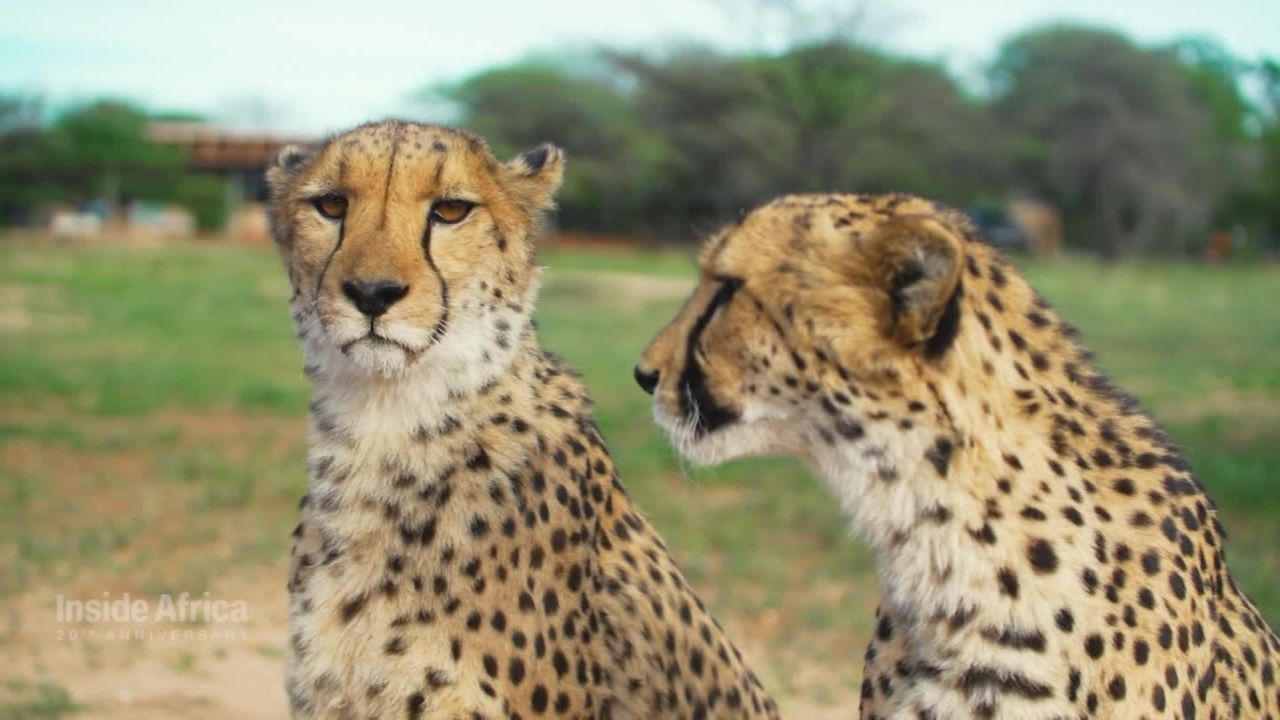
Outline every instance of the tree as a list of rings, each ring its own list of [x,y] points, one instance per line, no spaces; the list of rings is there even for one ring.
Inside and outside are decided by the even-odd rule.
[[[1267,122],[1265,110],[1249,101],[1241,89],[1242,81],[1256,69],[1250,64],[1240,60],[1214,41],[1194,38],[1176,42],[1170,49],[1178,61],[1190,88],[1194,103],[1209,115],[1212,132],[1203,150],[1213,155],[1215,169],[1221,173],[1216,179],[1220,193],[1216,206],[1210,214],[1214,229],[1224,229],[1236,226],[1251,226],[1252,231],[1264,231],[1258,224],[1266,214],[1266,200],[1260,196],[1262,174],[1266,169],[1265,130]]]
[[[1280,62],[1266,57],[1248,70],[1260,90],[1260,101],[1253,118],[1256,122],[1259,169],[1254,183],[1246,192],[1241,204],[1246,216],[1256,221],[1256,234],[1263,245],[1273,250],[1280,250]]]
[[[1024,186],[1056,203],[1066,214],[1069,240],[1090,245],[1110,257],[1147,251],[1182,252],[1207,236],[1215,215],[1243,170],[1241,156],[1224,141],[1224,129],[1239,120],[1221,76],[1207,64],[1183,66],[1176,52],[1140,49],[1115,32],[1070,26],[1056,26],[1020,34],[1002,47],[990,74],[995,94],[994,111],[1018,141],[1014,167]],[[1206,104],[1205,95],[1213,94],[1220,102]]]
[[[75,203],[95,197],[114,202],[126,198],[182,205],[193,212],[201,228],[217,227],[223,219],[224,192],[217,178],[189,174],[185,169],[181,152],[175,148],[158,145],[147,139],[146,128],[152,116],[138,106],[115,100],[98,100],[71,107],[56,117],[51,125],[44,125],[39,101],[11,98],[0,101],[0,217],[6,222],[31,222],[38,207],[59,203]]]
[[[29,169],[39,165],[44,152],[43,103],[40,98],[16,95],[0,95],[0,223],[30,222],[34,209],[56,194],[48,185],[31,176]]]
[[[156,145],[146,138],[148,115],[140,108],[128,103],[111,100],[101,100],[72,108],[57,119],[47,136],[45,161],[51,171],[64,173],[62,183],[66,189],[82,196],[103,196],[114,199],[122,196],[147,197],[166,196],[181,168],[182,158],[177,149]]]
[[[625,93],[606,79],[542,61],[486,71],[435,91],[460,107],[460,124],[490,140],[499,157],[509,157],[549,140],[563,147],[569,156],[565,185],[560,195],[561,222],[578,229],[597,231],[636,230],[659,181],[655,168],[663,152],[662,144],[642,123]]]
[[[911,191],[961,203],[972,201],[1000,175],[999,154],[989,150],[998,140],[981,105],[965,96],[941,67],[917,61],[903,60],[842,41],[795,48],[779,55],[727,57],[703,51],[687,51],[658,61],[627,54],[613,54],[614,61],[636,79],[635,107],[671,148],[662,174],[669,179],[660,205],[670,216],[668,226],[692,220],[695,227],[719,223],[768,198],[782,193],[812,191]]]

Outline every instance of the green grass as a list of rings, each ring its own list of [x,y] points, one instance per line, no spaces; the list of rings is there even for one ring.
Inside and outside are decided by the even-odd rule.
[[[40,683],[33,686],[19,680],[7,680],[4,685],[4,694],[10,697],[0,700],[0,720],[31,720],[42,719],[53,720],[73,714],[82,709],[71,698],[68,692],[61,686],[50,683]]]
[[[31,288],[28,310],[36,323],[0,354],[0,394],[7,406],[34,411],[54,400],[69,410],[109,415],[141,415],[163,407],[205,407],[227,403],[246,408],[295,412],[306,405],[306,389],[298,374],[286,371],[299,363],[285,307],[288,289],[276,259],[264,251],[230,252],[219,246],[192,246],[180,250],[137,251],[124,248],[6,247],[0,253],[0,282]]]
[[[286,306],[287,288],[273,250],[214,245],[143,249],[52,245],[13,241],[0,245],[0,333],[0,596],[93,572],[133,579],[141,589],[191,588],[235,567],[281,561],[303,484],[303,419],[308,395]],[[597,402],[599,420],[628,486],[678,555],[695,585],[750,641],[765,644],[781,678],[792,660],[832,665],[842,684],[855,681],[877,589],[868,551],[848,538],[845,524],[827,493],[798,463],[779,460],[739,462],[714,470],[684,470],[650,422],[648,400],[631,381],[631,368],[643,345],[681,303],[680,288],[693,283],[693,253],[557,250],[543,255],[549,268],[538,314],[544,343],[580,369]],[[1079,259],[1029,265],[1032,281],[1083,334],[1104,369],[1166,424],[1223,510],[1233,570],[1272,622],[1280,624],[1280,496],[1273,481],[1280,462],[1280,318],[1275,308],[1280,268],[1139,264],[1106,267]],[[598,278],[603,272],[652,277],[642,293]],[[68,505],[103,508],[102,512],[67,513]],[[199,559],[183,572],[182,557]]]

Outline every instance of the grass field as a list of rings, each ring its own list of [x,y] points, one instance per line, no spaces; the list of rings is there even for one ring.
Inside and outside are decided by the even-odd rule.
[[[0,701],[0,720],[33,717],[273,717],[284,706],[279,681],[283,628],[283,562],[303,487],[305,386],[285,304],[287,289],[272,249],[206,245],[143,249],[0,241]],[[833,503],[805,469],[785,460],[740,462],[714,471],[683,469],[650,423],[647,399],[631,381],[631,366],[646,340],[678,306],[691,282],[690,253],[547,252],[548,277],[539,312],[543,342],[580,368],[598,403],[598,417],[628,486],[668,540],[694,583],[753,659],[791,717],[821,716],[820,708],[855,704],[861,655],[878,589],[869,555],[848,536]],[[1028,267],[1032,280],[1098,351],[1101,365],[1171,430],[1223,511],[1235,573],[1274,624],[1280,621],[1280,359],[1280,268],[1138,264],[1109,267],[1067,259]],[[253,601],[254,617],[248,639],[232,644],[59,638],[52,618],[54,595],[198,593],[208,589]]]

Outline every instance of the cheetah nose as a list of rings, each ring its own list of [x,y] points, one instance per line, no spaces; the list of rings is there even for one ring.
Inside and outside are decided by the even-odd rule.
[[[638,385],[647,393],[652,395],[659,382],[660,376],[660,371],[647,371],[637,364],[634,369],[634,377]]]
[[[361,313],[372,318],[380,316],[408,293],[409,286],[387,279],[369,280],[354,278],[342,282],[342,291],[353,303]]]

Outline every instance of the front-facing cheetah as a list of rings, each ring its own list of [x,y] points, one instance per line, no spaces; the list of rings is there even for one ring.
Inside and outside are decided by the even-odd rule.
[[[710,239],[701,257],[701,281],[691,301],[646,350],[635,376],[655,396],[655,414],[687,456],[707,463],[764,451],[799,454],[818,469],[876,555],[884,596],[864,672],[862,709],[864,718],[1207,718],[1280,717],[1280,642],[1227,571],[1218,513],[1187,465],[1156,424],[1095,370],[1070,329],[955,211],[908,196],[789,196],[764,206]]]
[[[680,573],[664,545],[619,482],[580,382],[560,361],[540,349],[530,317],[539,275],[534,252],[541,219],[562,176],[562,153],[547,145],[500,165],[482,140],[459,130],[386,121],[341,134],[311,153],[286,148],[269,171],[273,228],[293,290],[291,305],[313,390],[308,492],[303,499],[290,576],[290,639],[286,685],[296,718],[525,718],[772,717],[775,707]]]

